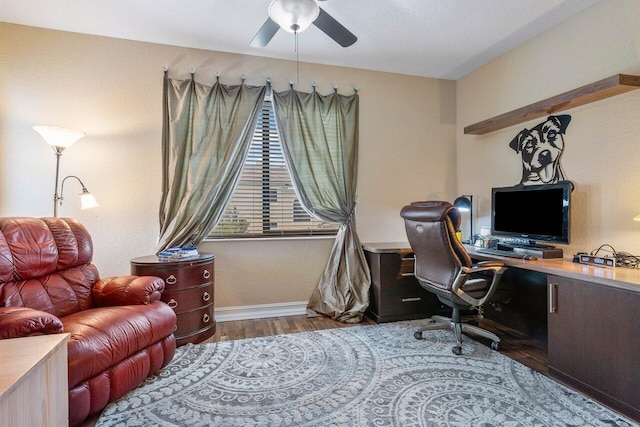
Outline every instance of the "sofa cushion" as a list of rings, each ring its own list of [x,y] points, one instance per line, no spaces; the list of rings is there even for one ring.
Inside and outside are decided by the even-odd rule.
[[[72,314],[61,319],[64,326],[64,331],[71,334],[68,348],[69,368],[69,388],[74,387],[80,383],[119,363],[128,357],[172,334],[176,323],[176,316],[172,309],[162,302],[156,301],[146,305],[137,305],[106,307],[86,310]]]
[[[50,313],[58,317],[62,317],[75,312],[92,308],[91,286],[99,279],[97,269],[91,264],[92,254],[92,242],[89,233],[78,221],[68,218],[0,218],[0,286],[0,306],[28,307]]]
[[[16,307],[27,307],[47,312],[59,317],[63,317],[81,310],[85,310],[93,307],[92,294],[91,290],[93,284],[98,278],[98,272],[94,265],[88,264],[80,267],[76,267],[53,274],[47,275],[39,278],[0,284],[0,305]]]

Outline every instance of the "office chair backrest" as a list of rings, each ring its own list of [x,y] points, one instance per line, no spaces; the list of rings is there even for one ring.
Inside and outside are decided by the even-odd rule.
[[[456,208],[448,202],[438,201],[416,202],[401,209],[401,215],[405,220],[405,224],[407,236],[415,255],[415,273],[418,278],[442,289],[450,290],[456,277],[462,266],[471,267],[473,262],[456,236],[456,231],[459,227],[461,219],[460,214]]]

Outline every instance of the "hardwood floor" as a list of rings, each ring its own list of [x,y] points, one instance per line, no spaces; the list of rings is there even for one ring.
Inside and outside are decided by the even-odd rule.
[[[323,316],[319,317],[308,318],[304,315],[295,316],[277,317],[260,319],[223,322],[216,324],[216,334],[204,342],[213,342],[251,338],[320,330],[375,324],[371,319],[365,318],[362,323],[352,324],[347,324],[339,322]]]
[[[304,315],[224,322],[218,323],[216,334],[209,338],[205,343],[276,335],[337,328],[350,327],[360,325],[372,325],[377,323],[367,317],[360,324],[346,324],[324,317],[308,318]],[[547,376],[547,347],[545,342],[532,338],[505,326],[487,319],[480,319],[480,326],[495,333],[501,338],[500,353],[517,361]]]

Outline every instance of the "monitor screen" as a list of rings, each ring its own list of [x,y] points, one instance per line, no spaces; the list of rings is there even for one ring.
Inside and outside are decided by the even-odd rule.
[[[570,214],[570,197],[573,186],[571,182],[565,181],[560,183],[549,185],[492,188],[492,220],[491,229],[492,235],[524,239],[557,243],[569,244]]]

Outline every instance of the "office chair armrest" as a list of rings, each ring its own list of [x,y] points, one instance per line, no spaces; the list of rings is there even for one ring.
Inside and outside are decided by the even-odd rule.
[[[462,267],[452,286],[452,291],[461,299],[472,306],[478,307],[484,304],[495,292],[503,274],[506,268],[502,262],[486,261],[487,264],[479,263],[478,265],[471,267]],[[484,271],[492,271],[493,275],[491,283],[485,295],[481,298],[475,298],[465,293],[462,287],[467,281],[470,275],[476,273]]]
[[[500,267],[504,266],[504,263],[499,261],[480,261],[473,266],[476,267],[496,267],[496,266]]]

